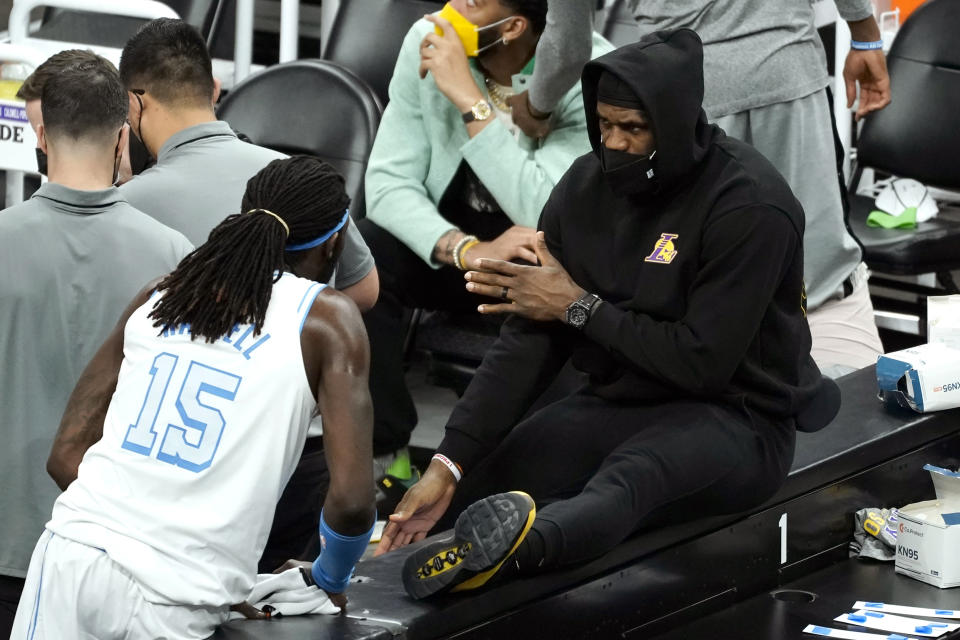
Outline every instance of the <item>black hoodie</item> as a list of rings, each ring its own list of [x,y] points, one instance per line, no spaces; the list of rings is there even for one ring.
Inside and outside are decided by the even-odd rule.
[[[693,30],[656,32],[587,64],[581,80],[592,153],[579,157],[557,185],[543,211],[540,222],[550,250],[580,286],[603,299],[581,333],[557,322],[539,323],[511,316],[449,421],[441,451],[467,468],[495,446],[522,416],[570,354],[576,367],[590,374],[588,392],[615,402],[644,403],[697,399],[729,404],[779,420],[790,420],[807,405],[819,386],[820,374],[809,353],[811,338],[804,311],[802,238],[805,223],[801,206],[780,174],[759,152],[708,124],[703,109],[702,44]],[[600,136],[596,108],[597,82],[604,69],[627,81],[647,109],[656,139],[653,163],[659,188],[654,195],[617,197],[604,176],[599,157]]]

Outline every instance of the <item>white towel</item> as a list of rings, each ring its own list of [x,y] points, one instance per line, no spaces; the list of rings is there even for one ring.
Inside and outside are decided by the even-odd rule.
[[[336,614],[340,612],[340,608],[332,603],[326,592],[314,585],[308,586],[299,568],[293,568],[278,574],[259,574],[255,585],[246,601],[262,610],[267,604],[273,607],[272,617],[279,615],[286,616],[316,614]],[[243,613],[231,612],[230,620],[244,619]]]

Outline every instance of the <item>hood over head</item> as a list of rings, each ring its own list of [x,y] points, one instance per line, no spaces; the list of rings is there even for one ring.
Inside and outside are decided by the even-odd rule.
[[[627,45],[587,63],[582,74],[582,88],[588,135],[595,154],[602,160],[600,134],[597,111],[598,86],[605,71],[620,79],[619,86],[613,85],[608,77],[604,79],[604,96],[616,95],[625,98],[618,106],[628,106],[628,88],[649,115],[655,139],[656,154],[649,162],[655,168],[660,190],[673,186],[703,159],[717,130],[708,124],[702,106],[704,92],[703,75],[703,47],[699,36],[691,29],[675,29],[655,32],[645,36],[635,43]]]

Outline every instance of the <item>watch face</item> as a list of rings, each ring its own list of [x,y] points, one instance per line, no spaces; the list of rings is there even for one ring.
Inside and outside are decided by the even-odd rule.
[[[486,120],[491,116],[492,112],[491,106],[485,101],[479,101],[471,109],[476,120]]]
[[[584,326],[588,318],[588,314],[586,310],[579,306],[573,306],[567,310],[567,320],[570,325],[579,328]]]

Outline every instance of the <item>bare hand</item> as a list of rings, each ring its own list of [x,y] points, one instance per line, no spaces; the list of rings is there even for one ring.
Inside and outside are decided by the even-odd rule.
[[[884,108],[891,101],[889,78],[884,54],[882,50],[857,50],[851,49],[847,56],[843,71],[843,76],[845,81],[847,98],[847,108],[851,108],[857,95],[856,86],[859,82],[860,89],[859,104],[855,116],[858,120],[868,113]]]
[[[565,320],[566,308],[585,293],[572,279],[559,262],[552,256],[547,248],[543,232],[537,232],[536,253],[541,266],[525,266],[498,260],[482,259],[477,262],[478,270],[466,272],[465,277],[468,281],[466,289],[474,293],[507,300],[501,304],[485,304],[478,307],[479,313],[513,313],[537,321]]]
[[[304,561],[293,559],[289,559],[271,573],[278,574],[294,568],[299,569],[307,586],[317,586],[312,575],[312,569],[313,563],[309,561]],[[333,604],[341,609],[341,613],[345,612],[348,599],[344,593],[332,593],[325,591],[330,600]]]
[[[425,18],[442,29],[443,37],[433,32],[428,33],[421,42],[419,75],[423,80],[428,72],[432,74],[438,89],[463,113],[484,97],[471,73],[463,45],[451,24],[445,19],[429,13]]]
[[[550,132],[550,121],[549,114],[535,113],[535,108],[530,104],[528,90],[506,98],[511,108],[513,121],[527,137],[537,139],[544,138]]]
[[[379,545],[373,555],[378,556],[423,539],[436,524],[449,506],[456,488],[456,480],[450,470],[437,460],[433,460],[422,478],[406,492],[395,512],[389,516],[389,521],[384,528]]]
[[[463,266],[473,266],[476,260],[480,258],[508,261],[515,259],[521,259],[535,265],[537,261],[537,254],[535,253],[536,231],[532,228],[514,225],[492,241],[478,243],[466,251],[463,256]]]

